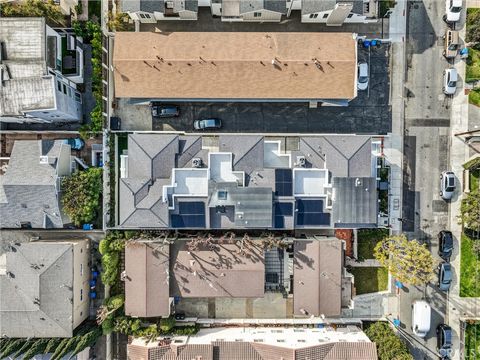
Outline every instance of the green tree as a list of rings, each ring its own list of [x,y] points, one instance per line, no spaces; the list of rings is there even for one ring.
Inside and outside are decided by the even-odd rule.
[[[52,0],[27,0],[20,2],[12,2],[2,3],[0,7],[0,17],[44,17],[49,25],[58,26],[66,26],[65,15],[61,12],[61,8]]]
[[[3,349],[1,354],[0,355],[0,359],[2,359],[12,354],[22,347],[25,342],[25,339],[10,339],[7,346]]]
[[[160,331],[164,333],[168,333],[172,330],[176,323],[175,318],[171,316],[169,317],[160,319]]]
[[[62,203],[65,212],[76,226],[94,221],[101,212],[102,182],[102,168],[90,168],[84,171],[78,171],[71,176],[65,178],[62,182]]]
[[[467,14],[467,25],[466,42],[469,43],[480,43],[480,10],[478,9],[468,9]]]
[[[46,354],[50,353],[59,346],[60,342],[64,339],[60,338],[50,338],[48,342],[45,349],[44,350],[44,354]]]
[[[112,315],[119,309],[124,305],[124,294],[119,294],[106,299],[103,305],[98,308],[97,315],[97,324],[101,324]],[[111,319],[111,326],[113,329],[113,319]]]
[[[374,256],[383,266],[387,268],[392,275],[403,283],[414,285],[424,285],[433,279],[434,273],[434,262],[432,254],[427,248],[425,244],[421,244],[416,240],[409,241],[403,234],[399,236],[392,236],[384,239],[376,245],[374,252]]]
[[[40,338],[35,340],[35,341],[30,347],[23,355],[23,359],[27,360],[33,358],[35,355],[43,353],[50,339],[46,338]]]
[[[101,261],[103,270],[101,276],[102,282],[107,285],[111,286],[115,284],[118,278],[119,274],[119,256],[118,252],[110,252],[104,255],[103,254]]]
[[[365,333],[371,341],[376,343],[378,358],[381,360],[413,360],[413,357],[410,355],[406,346],[395,334],[393,330],[389,324],[385,322],[375,322],[368,327],[365,331]]]
[[[101,330],[97,327],[96,327],[91,330],[82,336],[78,342],[73,350],[72,355],[73,356],[84,350],[84,349],[88,347],[92,347],[96,342],[97,340],[102,334]]]
[[[478,232],[480,231],[480,189],[476,189],[465,195],[462,200],[460,210],[461,213],[460,218],[461,223],[468,229]]]

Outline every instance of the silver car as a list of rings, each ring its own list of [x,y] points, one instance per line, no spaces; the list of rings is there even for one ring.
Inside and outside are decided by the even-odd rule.
[[[443,171],[440,177],[441,179],[440,190],[440,196],[445,200],[450,200],[452,197],[455,190],[456,186],[455,176],[453,172],[449,171]]]

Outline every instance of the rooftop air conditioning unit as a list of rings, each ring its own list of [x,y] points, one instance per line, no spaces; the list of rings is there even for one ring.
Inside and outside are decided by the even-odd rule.
[[[202,159],[200,158],[193,158],[192,161],[192,165],[194,168],[198,168],[202,167],[203,163]]]
[[[305,156],[297,156],[297,165],[301,167],[304,167],[306,164],[306,160]]]

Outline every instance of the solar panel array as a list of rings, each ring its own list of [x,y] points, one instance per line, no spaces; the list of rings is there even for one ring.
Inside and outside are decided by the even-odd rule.
[[[275,226],[275,228],[285,228],[285,224],[284,217],[287,216],[292,216],[293,214],[293,205],[292,203],[288,203],[276,202],[274,206]]]
[[[293,196],[292,175],[292,169],[275,169],[275,196]]]
[[[171,226],[175,228],[206,228],[205,205],[203,202],[179,202],[179,214],[171,214]]]
[[[330,213],[323,213],[323,200],[319,199],[306,200],[302,199],[296,199],[296,209],[297,213],[296,220],[296,224],[302,226],[326,226],[330,225]]]

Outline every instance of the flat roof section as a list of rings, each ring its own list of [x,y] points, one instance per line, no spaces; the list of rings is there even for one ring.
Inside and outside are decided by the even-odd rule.
[[[242,99],[263,100],[331,100],[342,101],[354,99],[357,95],[356,84],[357,45],[353,33],[292,33],[224,32],[181,32],[165,33],[143,32],[117,32],[115,36],[114,56],[115,96],[122,98],[179,99],[214,100]]]

